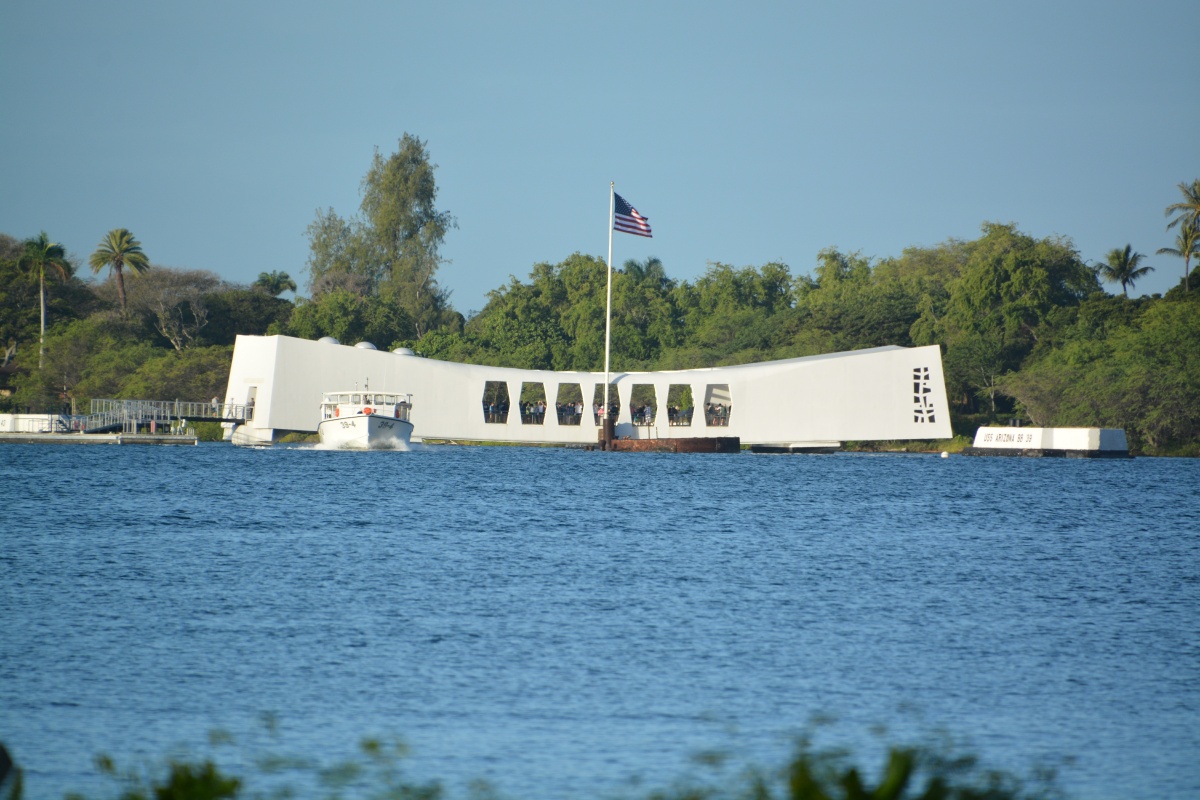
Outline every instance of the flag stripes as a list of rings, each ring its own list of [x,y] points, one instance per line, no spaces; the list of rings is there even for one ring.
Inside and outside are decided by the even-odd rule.
[[[613,229],[620,232],[652,238],[651,227],[647,218],[643,216],[624,199],[618,194],[614,194],[614,212]]]

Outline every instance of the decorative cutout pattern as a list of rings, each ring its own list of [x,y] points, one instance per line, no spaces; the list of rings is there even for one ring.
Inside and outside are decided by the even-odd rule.
[[[931,394],[929,371],[928,367],[913,368],[914,423],[935,423],[935,417]]]

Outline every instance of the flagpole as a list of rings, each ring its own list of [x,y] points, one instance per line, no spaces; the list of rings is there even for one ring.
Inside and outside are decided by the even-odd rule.
[[[615,183],[610,181],[610,208],[608,220],[608,234],[607,287],[605,338],[605,361],[604,406],[601,420],[606,420],[609,413],[610,355],[612,272],[612,248],[615,204]]]

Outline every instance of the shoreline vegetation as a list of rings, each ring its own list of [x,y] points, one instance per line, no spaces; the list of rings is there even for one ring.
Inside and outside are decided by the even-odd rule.
[[[988,768],[944,734],[914,745],[881,745],[882,764],[866,763],[845,748],[817,747],[811,731],[798,736],[791,756],[780,768],[768,769],[738,763],[730,754],[719,751],[696,753],[692,758],[696,773],[676,780],[669,788],[627,791],[614,796],[652,800],[887,800],[1064,800],[1067,796],[1058,784],[1057,765],[1037,764],[1025,776]],[[275,753],[241,754],[233,758],[237,771],[223,765],[217,751],[235,746],[232,736],[214,731],[206,754],[187,757],[177,755],[125,768],[103,753],[93,760],[98,773],[121,788],[118,800],[234,800],[245,797],[374,797],[401,800],[442,800],[453,796],[442,781],[414,779],[404,770],[410,749],[399,739],[368,738],[361,741],[355,755],[336,763],[323,763],[319,757]],[[0,743],[0,800],[24,800],[24,780],[20,765]],[[515,797],[486,782],[477,780],[470,783],[466,795],[473,800],[503,800]],[[90,800],[87,795],[69,792],[64,800]]]
[[[890,345],[940,345],[955,439],[948,443],[850,443],[846,449],[954,451],[982,425],[1123,428],[1133,454],[1200,457],[1200,221],[1200,179],[1177,186],[1176,202],[1166,204],[1165,242],[1153,265],[1130,245],[1117,242],[1104,264],[1086,264],[1068,237],[1029,237],[1013,223],[983,222],[979,238],[905,249],[900,255],[876,258],[832,247],[819,251],[811,270],[796,274],[783,262],[741,267],[714,262],[694,281],[672,279],[656,257],[613,266],[612,351],[619,371],[668,370],[732,365]],[[331,336],[345,343],[369,341],[382,348],[408,347],[424,357],[493,366],[592,372],[603,363],[607,266],[602,258],[575,252],[558,263],[535,263],[525,281],[514,277],[491,291],[483,310],[459,313],[437,280],[441,242],[457,222],[436,204],[435,167],[424,142],[406,133],[390,157],[375,153],[363,182],[360,213],[345,218],[328,208],[307,225],[311,253],[305,265],[285,265],[305,277],[304,293],[286,270],[263,271],[252,285],[231,284],[210,271],[159,266],[129,230],[97,231],[99,244],[86,263],[104,278],[81,280],[82,263],[44,233],[22,240],[0,232],[0,411],[80,412],[92,398],[205,400],[224,396],[235,336],[280,334],[309,339]],[[1183,265],[1179,284],[1163,295],[1130,296],[1147,269],[1173,269]]]

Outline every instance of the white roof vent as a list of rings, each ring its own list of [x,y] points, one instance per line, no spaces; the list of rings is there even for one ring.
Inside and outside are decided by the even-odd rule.
[[[335,338],[331,336],[324,336],[319,339],[318,342],[323,343],[337,345],[341,343]]]
[[[356,344],[354,347],[367,350],[377,350],[376,346],[372,343],[363,341]]]
[[[411,348],[405,347],[399,347],[391,351],[397,355],[412,356],[416,354]]]

